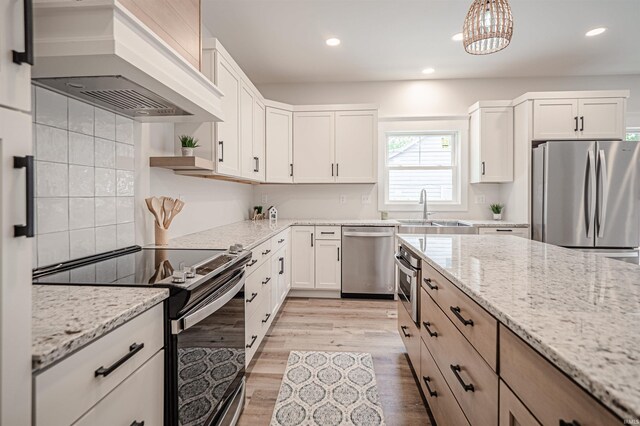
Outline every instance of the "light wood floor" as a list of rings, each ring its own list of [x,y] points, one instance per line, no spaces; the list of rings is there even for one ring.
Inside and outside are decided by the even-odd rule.
[[[405,349],[397,330],[397,317],[396,302],[369,300],[288,298],[248,368],[247,403],[238,424],[252,426],[269,424],[290,350],[368,352],[372,354],[378,387],[387,425],[430,425],[428,414],[405,355]]]

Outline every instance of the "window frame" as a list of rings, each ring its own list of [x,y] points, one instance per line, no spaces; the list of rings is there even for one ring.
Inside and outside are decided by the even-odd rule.
[[[429,201],[428,205],[431,212],[454,212],[467,210],[468,184],[468,117],[444,119],[435,117],[408,120],[400,119],[391,119],[381,120],[379,126],[379,156],[379,167],[378,204],[379,210],[395,212],[415,212],[422,211],[422,205],[417,202],[389,202],[389,170],[435,170],[439,169],[448,170],[453,169],[453,194],[455,198],[452,202]],[[396,134],[445,134],[454,135],[452,142],[452,153],[454,165],[450,166],[389,166],[387,149],[388,145],[388,135]]]
[[[625,142],[626,140],[626,135],[629,133],[633,133],[640,134],[640,127],[630,126],[632,127],[627,127],[625,130]]]

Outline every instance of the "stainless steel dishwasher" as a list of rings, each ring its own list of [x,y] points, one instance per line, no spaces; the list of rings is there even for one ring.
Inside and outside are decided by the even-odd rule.
[[[343,226],[342,231],[342,249],[343,253],[342,264],[342,297],[379,298],[393,299],[395,286],[394,245],[395,227],[357,226],[359,227]]]

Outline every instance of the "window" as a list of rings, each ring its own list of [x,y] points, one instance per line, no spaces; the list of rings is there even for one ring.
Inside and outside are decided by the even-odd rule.
[[[629,141],[639,141],[640,143],[640,128],[627,128],[626,135],[626,140]]]
[[[420,193],[423,188],[427,190],[427,198],[430,204],[460,204],[460,175],[458,154],[459,150],[459,134],[455,131],[425,131],[423,132],[386,132],[385,164],[386,178],[385,203],[390,205],[415,204],[419,202]]]

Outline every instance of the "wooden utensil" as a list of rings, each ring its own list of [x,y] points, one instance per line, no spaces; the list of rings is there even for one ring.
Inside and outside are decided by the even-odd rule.
[[[165,224],[167,229],[170,225],[175,216],[179,213],[180,213],[185,204],[182,200],[178,199],[176,199],[174,203],[174,205],[171,212],[171,216],[166,224]]]
[[[149,210],[154,216],[157,223],[159,227],[163,227],[163,223],[160,217],[160,213],[161,209],[160,201],[155,197],[152,197],[145,199],[147,206]]]
[[[163,206],[162,204],[164,215],[163,224],[165,229],[169,229],[168,228],[171,222],[172,215],[172,211],[175,205],[175,200],[169,197],[165,197],[163,201]]]

